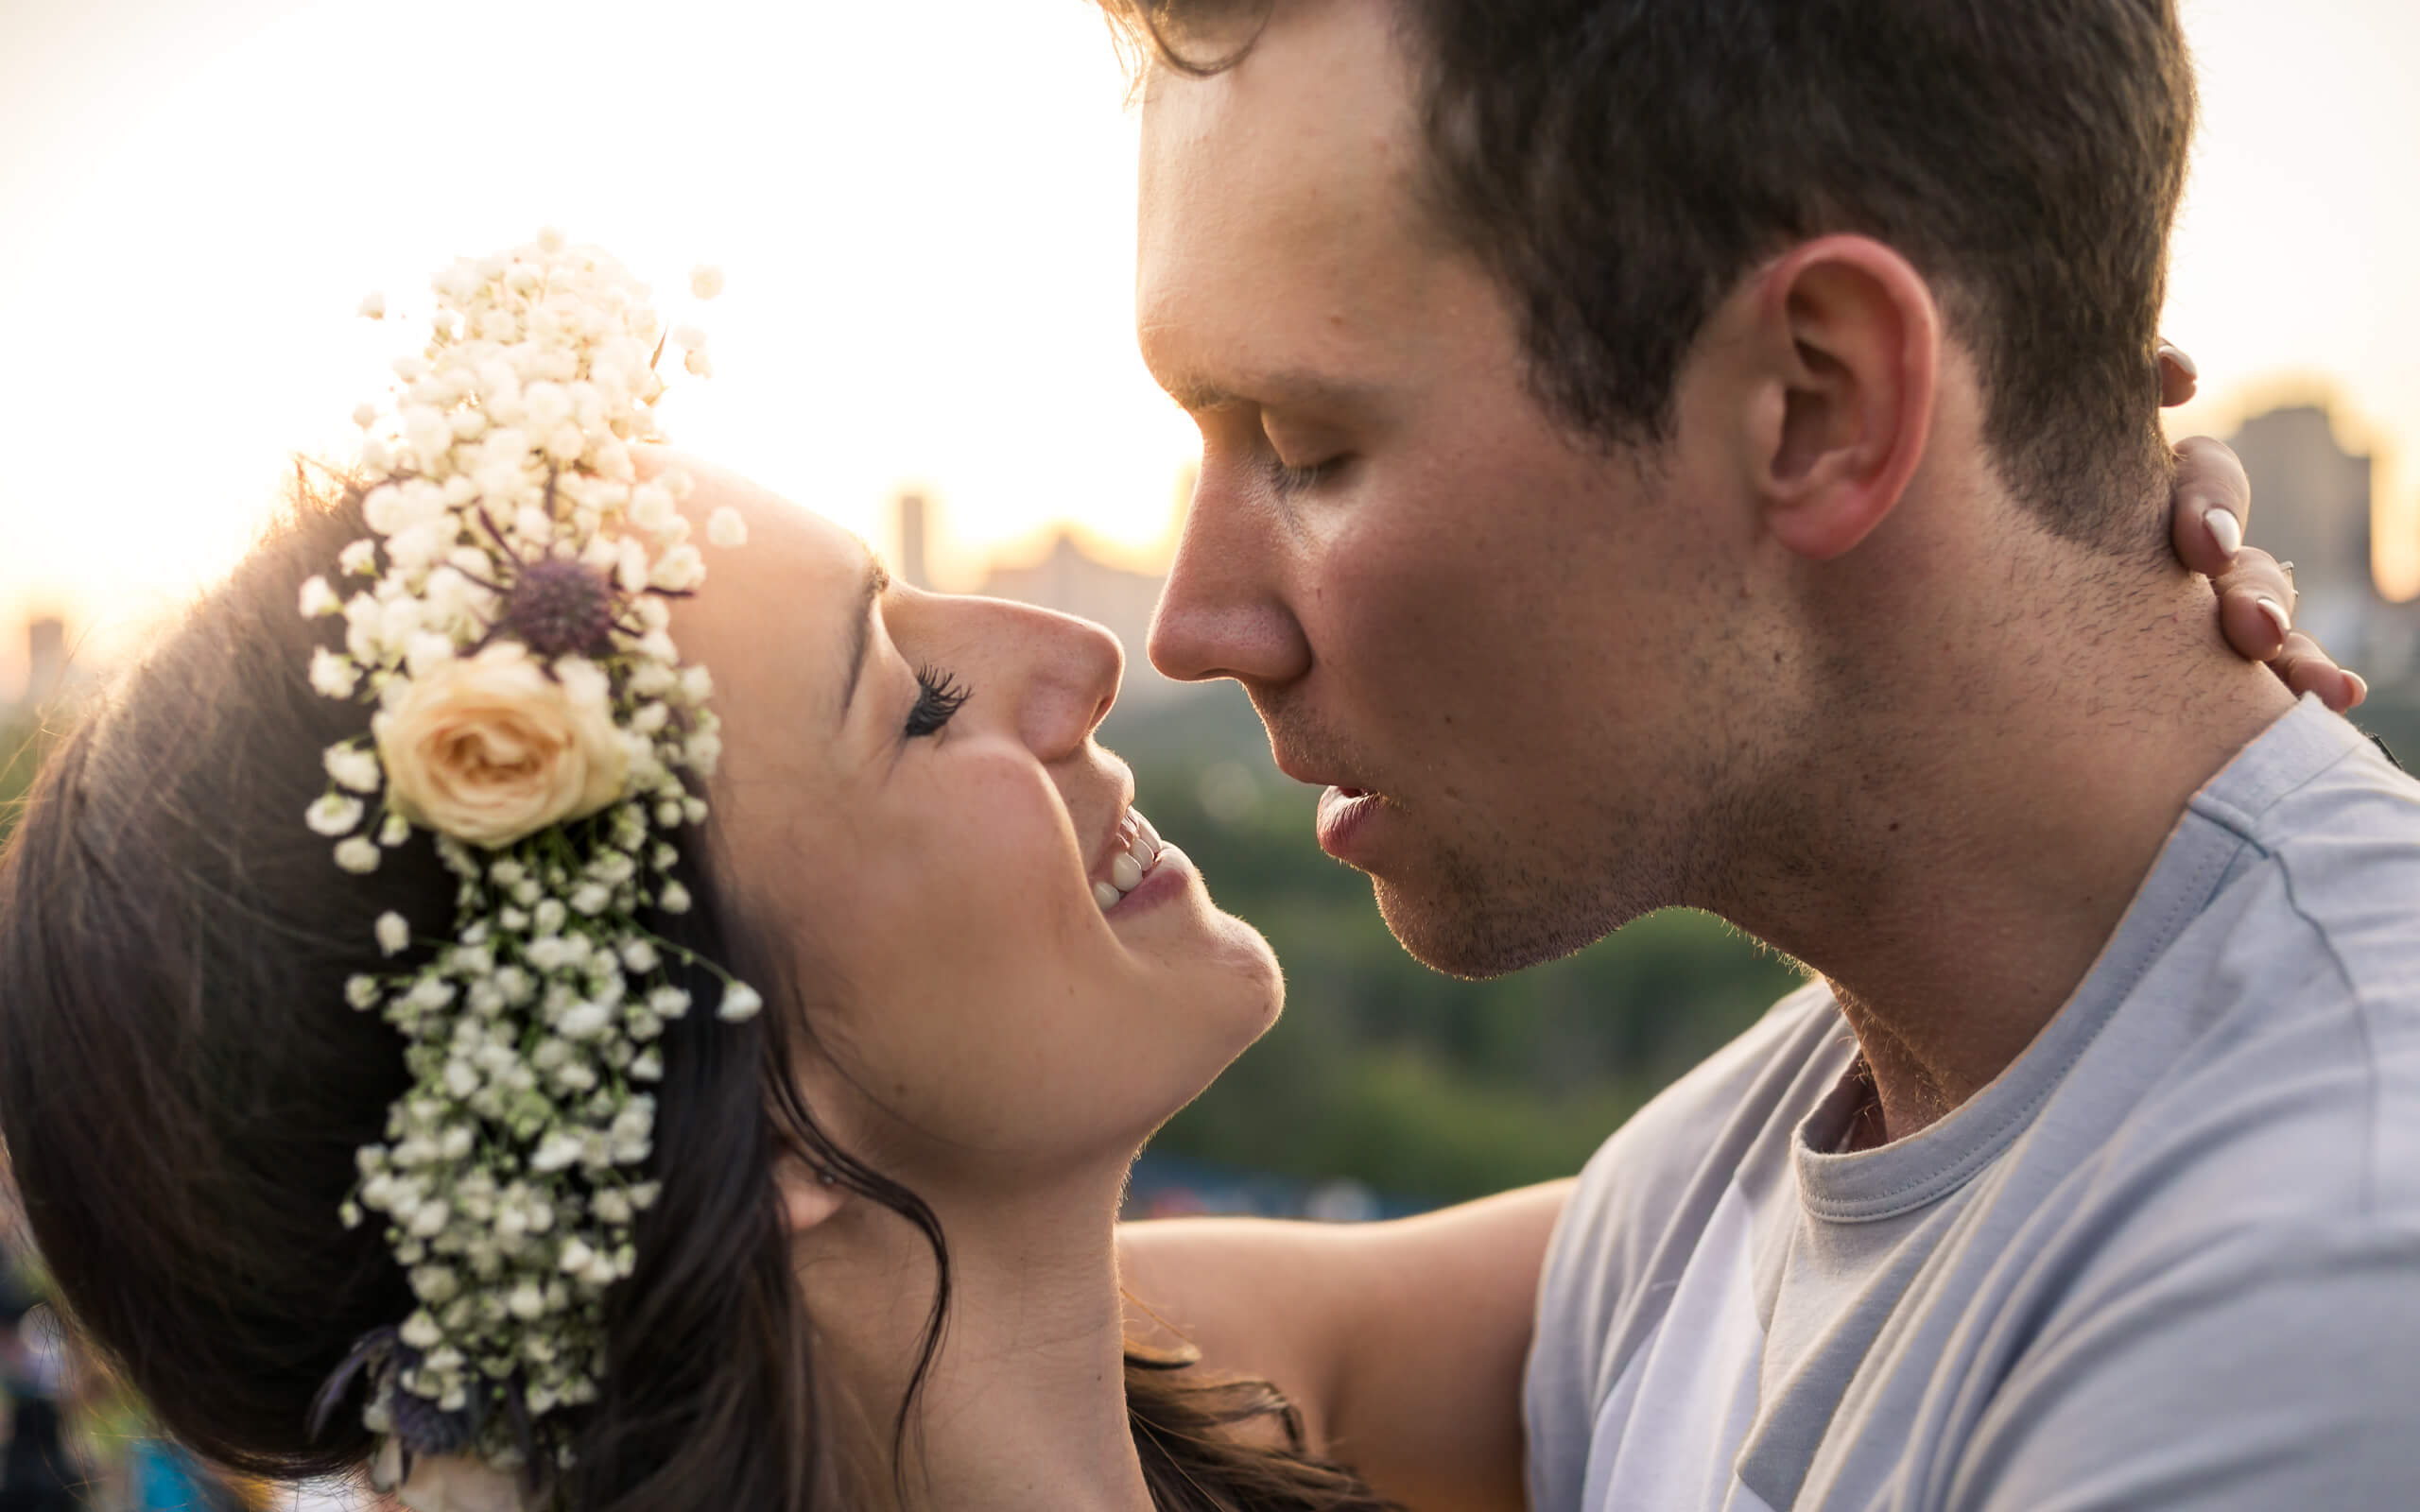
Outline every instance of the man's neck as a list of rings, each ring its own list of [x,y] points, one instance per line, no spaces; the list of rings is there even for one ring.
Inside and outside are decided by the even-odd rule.
[[[843,1505],[910,1509],[979,1506],[1011,1512],[1144,1512],[1150,1505],[1127,1415],[1123,1385],[1122,1304],[1116,1276],[1113,1191],[1078,1212],[941,1213],[949,1250],[952,1291],[942,1342],[922,1384],[899,1454],[905,1472],[891,1476],[893,1424],[919,1358],[933,1295],[934,1265],[923,1237],[896,1215],[857,1201],[797,1244],[797,1269],[814,1328],[822,1453],[839,1461]]]
[[[1995,612],[1952,609],[1927,622],[1929,639],[1904,647],[1882,700],[1865,696],[1843,746],[1830,750],[1800,852],[1721,910],[1825,975],[1859,1041],[1876,1109],[1860,1123],[1868,1143],[1908,1137],[1956,1109],[2011,1065],[2063,1006],[2110,938],[2192,795],[2293,703],[2268,671],[2241,662],[2220,642],[2207,586],[2180,573],[2146,574],[2090,614],[2056,615],[2048,599]],[[2013,573],[2000,562],[1992,587],[2005,593]]]

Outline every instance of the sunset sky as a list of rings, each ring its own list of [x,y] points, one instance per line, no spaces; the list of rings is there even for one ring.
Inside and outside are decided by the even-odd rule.
[[[1101,20],[1084,0],[900,0],[872,5],[421,0],[408,8],[353,0],[0,0],[0,425],[14,443],[0,483],[0,700],[16,689],[24,615],[63,611],[95,658],[241,551],[293,450],[339,450],[354,403],[380,391],[398,331],[351,318],[363,293],[383,288],[402,313],[424,309],[427,275],[453,255],[498,249],[549,224],[610,248],[656,286],[667,317],[708,327],[717,376],[679,387],[665,415],[677,439],[885,541],[882,502],[903,483],[929,490],[955,552],[936,565],[963,583],[987,553],[1068,520],[1141,562],[1160,552],[1193,431],[1142,371],[1131,332],[1134,129]],[[2205,127],[2178,247],[2168,332],[2201,361],[2208,395],[2182,422],[2214,432],[2277,398],[2332,397],[2344,440],[2379,452],[2381,577],[2398,594],[2420,591],[2420,9],[2408,0],[2185,0],[2204,83]],[[731,291],[700,312],[686,303],[685,271],[700,261],[724,266]]]

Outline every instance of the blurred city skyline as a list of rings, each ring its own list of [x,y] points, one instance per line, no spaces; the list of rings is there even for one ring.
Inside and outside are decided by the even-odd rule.
[[[24,622],[62,616],[70,644],[104,660],[148,615],[232,562],[259,523],[292,452],[341,453],[354,403],[381,391],[399,332],[350,318],[373,287],[408,318],[440,263],[553,226],[612,248],[657,287],[667,316],[709,329],[717,376],[679,386],[665,416],[675,438],[894,548],[886,508],[903,488],[934,501],[930,574],[944,587],[974,587],[1001,559],[1035,558],[1063,526],[1112,564],[1149,573],[1165,558],[1172,488],[1197,443],[1135,356],[1131,331],[1134,125],[1102,22],[1087,0],[940,0],[825,14],[708,0],[677,9],[610,0],[571,8],[431,0],[407,13],[356,0],[96,0],[78,6],[0,1],[0,317],[17,360],[0,366],[0,408],[19,440],[0,489],[0,702],[25,682]],[[2374,574],[2391,597],[2420,593],[2420,291],[2404,270],[2420,228],[2406,154],[2420,133],[2420,10],[2404,0],[2185,0],[2204,82],[2204,122],[2176,249],[2167,332],[2201,362],[2208,397],[2174,418],[2176,433],[2229,434],[2248,414],[2320,401],[2345,450],[2372,457]],[[732,291],[700,312],[686,301],[684,273],[700,261],[725,266]],[[2255,541],[2291,501],[2262,497]]]

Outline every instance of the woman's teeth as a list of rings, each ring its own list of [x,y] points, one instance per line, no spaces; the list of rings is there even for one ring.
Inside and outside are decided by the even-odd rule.
[[[1164,844],[1143,815],[1130,808],[1121,819],[1118,831],[1126,848],[1113,859],[1108,880],[1093,883],[1095,901],[1104,913],[1112,909],[1149,876],[1160,859]]]

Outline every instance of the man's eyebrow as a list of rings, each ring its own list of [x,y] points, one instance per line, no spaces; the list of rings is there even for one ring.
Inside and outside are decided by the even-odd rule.
[[[1308,369],[1291,369],[1250,376],[1235,388],[1197,376],[1180,376],[1163,386],[1174,401],[1190,415],[1237,404],[1251,404],[1267,407],[1305,407],[1333,410],[1357,408],[1374,392],[1369,386],[1343,382]]]
[[[872,649],[871,631],[873,611],[877,598],[890,586],[890,576],[880,558],[869,553],[867,569],[860,585],[856,609],[852,620],[851,645],[848,657],[849,668],[840,707],[840,720],[845,721],[854,700]]]

